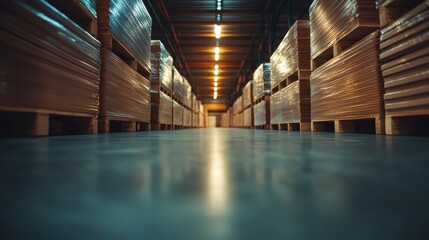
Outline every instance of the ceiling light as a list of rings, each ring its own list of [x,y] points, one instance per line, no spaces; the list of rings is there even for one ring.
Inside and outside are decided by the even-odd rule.
[[[214,67],[215,70],[218,70],[219,69],[219,65],[217,63]]]
[[[217,92],[218,88],[216,87],[214,87],[214,91]]]
[[[214,75],[218,75],[219,71],[220,70],[214,70]]]
[[[216,95],[212,97],[214,98],[213,99],[217,100],[215,99],[217,99],[217,95]]]
[[[216,82],[214,82],[214,86],[217,87],[218,85],[218,83]]]
[[[217,39],[219,39],[221,36],[221,25],[217,24],[215,24],[214,27],[214,32]]]
[[[219,81],[218,80],[218,76],[215,76],[214,79],[215,82]]]

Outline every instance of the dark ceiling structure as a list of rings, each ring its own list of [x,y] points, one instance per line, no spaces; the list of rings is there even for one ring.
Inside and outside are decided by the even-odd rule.
[[[143,0],[152,17],[152,39],[160,39],[174,59],[174,65],[179,71],[190,83],[196,96],[205,103],[230,103],[241,95],[242,87],[253,78],[253,73],[260,63],[269,62],[269,58],[296,19],[308,19],[308,10],[312,0]],[[216,41],[214,28],[219,12],[221,16],[221,36],[219,40],[220,53],[219,61],[214,61]],[[217,92],[217,99],[214,99],[214,67],[218,63],[219,69]],[[221,9],[218,8],[217,2],[221,2]]]

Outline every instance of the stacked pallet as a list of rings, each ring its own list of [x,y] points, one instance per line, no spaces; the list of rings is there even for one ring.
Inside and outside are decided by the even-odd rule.
[[[183,83],[185,96],[184,94],[184,102],[183,100],[184,106],[184,117],[183,126],[186,128],[191,128],[192,126],[192,94],[191,90],[192,90],[191,86],[188,81],[184,76],[183,79]]]
[[[254,125],[253,120],[253,81],[251,80],[244,86],[243,91],[243,96],[242,94],[243,100],[243,105],[244,113],[243,111],[244,117],[244,127],[249,128],[253,128]]]
[[[229,110],[226,112],[221,114],[221,127],[226,128],[230,127],[230,121]]]
[[[379,28],[379,19],[374,0],[314,0],[310,7],[310,11],[311,45],[312,70],[322,65],[335,55],[338,55],[337,51],[341,52],[344,48],[346,49],[358,40],[362,39],[362,36],[366,36]]]
[[[97,35],[97,21],[96,16],[97,18],[96,7],[96,0],[64,0],[60,1],[52,0],[47,0],[49,3],[74,22],[80,26],[93,36],[96,37]]]
[[[270,106],[271,84],[271,67],[270,63],[262,63],[255,71],[253,77],[253,88],[254,110],[254,127],[258,129],[270,129]],[[258,114],[256,111],[256,106],[258,106]]]
[[[382,101],[382,85],[379,61],[379,31],[374,31],[378,25],[378,15],[376,11],[374,1],[367,1],[353,0],[348,1],[340,0],[331,1],[325,0],[315,0],[310,8],[312,73],[310,78],[311,92],[311,105],[312,127],[314,131],[334,130],[338,132],[353,132],[374,133],[381,134],[384,130],[384,113]]]
[[[192,114],[193,112],[192,119],[192,127],[195,128],[199,128],[199,110],[201,102],[198,100],[197,100],[195,95],[193,93],[192,110]]]
[[[96,120],[99,110],[99,75],[100,43],[84,28],[69,18],[47,2],[43,0],[39,1],[9,1],[1,4],[0,15],[0,36],[2,58],[1,67],[0,86],[4,86],[0,92],[0,119],[2,123],[0,133],[6,135],[16,135],[45,136],[50,134],[87,133],[97,133]],[[96,18],[85,7],[79,5],[76,11],[90,19]]]
[[[381,68],[384,79],[384,86],[385,92],[384,96],[386,116],[386,134],[404,135],[407,134],[428,134],[427,122],[429,118],[429,23],[429,1],[421,1],[417,6],[415,1],[392,0],[390,1],[382,1],[380,5],[380,16],[383,21],[383,27],[381,33],[381,52],[380,59],[382,64]]]
[[[172,101],[173,85],[173,59],[167,51],[161,41],[157,40],[152,40],[151,43],[151,92],[151,130],[168,130],[172,128],[172,109],[173,105]]]
[[[272,74],[272,80],[271,84],[272,90],[272,95],[270,99],[271,109],[271,123],[272,129],[283,129],[307,131],[311,131],[310,86],[309,80],[310,74],[310,30],[309,21],[305,20],[298,20],[289,30],[276,50],[270,58]]]
[[[239,128],[243,127],[244,126],[243,107],[243,97],[241,96],[238,98],[237,98],[233,105],[233,126]]]
[[[206,121],[207,113],[202,104],[200,104],[199,109],[200,107],[199,112],[199,127],[202,128],[206,127],[207,125],[206,126]]]
[[[149,80],[151,71],[151,28],[152,20],[142,1],[136,0],[127,1],[113,0],[98,0],[97,5],[98,31],[98,37],[101,43],[100,103],[99,126],[99,131],[105,133],[112,131],[133,131],[141,129],[148,129],[151,118],[150,111],[150,84]]]
[[[183,121],[184,107],[175,101],[173,101],[173,125],[175,130],[182,129],[183,125]]]
[[[183,127],[183,109],[184,91],[183,78],[179,72],[174,66],[173,69],[173,129],[182,129]]]

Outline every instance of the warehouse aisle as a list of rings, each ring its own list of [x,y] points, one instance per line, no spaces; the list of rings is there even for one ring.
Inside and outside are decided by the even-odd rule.
[[[426,227],[429,214],[429,140],[425,138],[360,135],[231,129],[200,129],[178,131],[127,133],[0,140],[1,239],[295,239],[344,239],[420,239],[429,232]]]

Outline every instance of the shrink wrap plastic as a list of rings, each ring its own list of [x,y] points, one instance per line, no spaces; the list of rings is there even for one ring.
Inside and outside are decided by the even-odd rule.
[[[91,13],[95,18],[97,17],[96,8],[96,4],[97,0],[80,0],[80,3],[84,5]]]
[[[311,45],[311,58],[313,59],[319,55],[324,49],[335,41],[340,39],[355,29],[360,26],[368,26],[375,27],[379,26],[379,14],[376,8],[376,4],[374,0],[314,0],[310,7],[310,11]]]
[[[310,70],[310,29],[308,20],[297,20],[289,30],[276,50],[275,50],[270,59],[271,67],[271,87],[274,87],[289,76],[296,72],[298,69],[305,70]]]
[[[175,97],[181,101],[182,102],[184,102],[185,94],[185,90],[184,85],[183,83],[184,79],[175,67],[173,67],[173,77],[174,93]]]
[[[191,111],[187,109],[184,109],[184,114],[183,125],[187,127],[191,127],[192,125],[192,118]]]
[[[270,99],[271,103],[271,108],[270,112],[271,116],[271,123],[275,124],[282,123],[288,123],[309,122],[311,121],[310,116],[310,84],[308,79],[302,79],[292,83],[275,94],[272,95]]]
[[[0,107],[13,108],[40,109],[97,115],[99,108],[99,95],[100,43],[93,37],[45,1],[15,1],[9,0],[0,2],[0,49],[1,53],[0,96]]]
[[[380,57],[382,64],[382,68],[384,80],[385,93],[384,97],[386,114],[393,115],[412,115],[429,114],[429,12],[429,1],[424,1],[415,8],[394,22],[382,29],[381,36],[381,53]]]
[[[184,115],[183,117],[184,111],[184,107],[177,103],[178,102],[173,101],[173,124],[176,125],[183,125],[183,121]]]
[[[382,83],[380,76],[379,63],[379,32],[377,31],[369,35],[341,54],[326,63],[311,73],[311,112],[312,120],[340,120],[370,118],[381,114],[383,109],[381,105]]]
[[[259,126],[267,124],[266,123],[266,110],[265,101],[262,101],[254,106],[254,122],[255,126]]]
[[[247,108],[249,109],[244,110],[243,115],[244,120],[243,121],[243,126],[247,127],[251,127],[252,120],[251,109],[252,108]]]
[[[152,40],[151,43],[151,83],[160,83],[168,92],[172,93],[173,87],[173,80],[172,76],[173,66],[173,59],[167,51],[161,41],[157,40]]]
[[[115,38],[123,44],[139,62],[143,65],[146,70],[150,71],[151,63],[150,64],[151,54],[151,34],[152,20],[142,0],[129,0],[125,1],[121,0],[110,0],[109,15],[110,19],[109,23],[111,32]]]
[[[136,120],[136,121],[149,122],[151,118],[150,103],[150,82],[144,77],[139,74],[109,50],[106,50],[105,76],[100,76],[105,79],[104,90],[104,95],[101,109],[105,109],[101,114],[103,115]]]
[[[285,123],[283,120],[283,114],[282,109],[285,104],[283,101],[284,101],[284,97],[286,88],[283,88],[278,92],[270,96],[270,116],[271,122],[272,124]]]
[[[251,79],[245,86],[243,89],[243,96],[242,94],[243,102],[243,108],[245,108],[251,105],[253,101],[252,96],[252,88],[253,82]]]
[[[158,116],[154,116],[159,118],[154,121],[163,124],[172,124],[172,100],[169,96],[162,92],[160,92],[159,95],[159,104],[157,103],[153,103],[158,110]],[[152,111],[152,114],[154,114],[154,111]]]
[[[263,94],[271,94],[271,70],[270,63],[262,63],[255,71],[253,77],[254,77],[253,82],[254,86],[253,87],[253,96],[254,100],[256,100],[263,96],[265,95]]]
[[[243,109],[243,99],[241,95],[239,98],[237,98],[233,105],[234,110],[234,114],[236,114],[240,113]]]
[[[192,90],[191,86],[187,80],[187,79],[183,77],[184,95],[184,99],[183,103],[189,108],[192,108],[192,94],[191,90]]]

